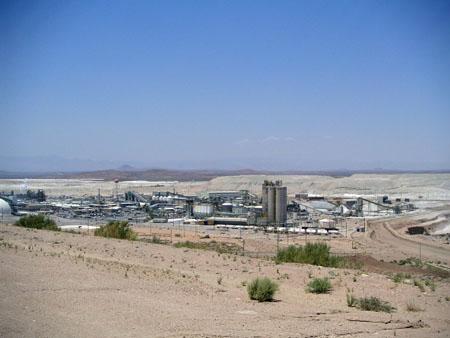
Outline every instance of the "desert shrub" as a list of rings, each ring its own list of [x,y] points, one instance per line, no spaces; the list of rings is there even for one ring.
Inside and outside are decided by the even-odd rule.
[[[54,221],[48,217],[40,214],[38,215],[27,215],[20,218],[15,224],[15,225],[28,228],[42,229],[49,230],[57,231],[61,230],[59,229]]]
[[[104,237],[122,239],[135,240],[137,239],[137,235],[129,226],[127,221],[111,221],[106,225],[102,226],[94,231],[95,236],[100,236]]]
[[[423,266],[423,262],[418,258],[414,257],[408,257],[408,258],[401,260],[397,263],[400,265],[407,265],[417,267],[421,267]]]
[[[178,248],[198,249],[205,250],[209,250],[218,252],[220,254],[240,254],[243,248],[233,243],[216,242],[215,240],[208,242],[198,242],[186,241],[175,243],[174,246]]]
[[[347,305],[350,307],[355,307],[365,311],[385,312],[390,313],[396,310],[395,307],[391,306],[388,302],[381,300],[376,297],[367,297],[357,298],[350,294],[347,294]]]
[[[344,260],[342,257],[334,256],[330,254],[330,248],[327,244],[323,243],[308,243],[304,246],[300,246],[290,245],[289,247],[279,250],[276,257],[276,262],[278,263],[287,262],[300,263],[323,266],[330,267],[342,267],[344,264]]]
[[[387,302],[383,301],[376,297],[364,297],[358,299],[357,304],[356,306],[362,310],[368,311],[383,312],[391,313],[396,309]]]
[[[199,243],[188,241],[184,241],[186,242],[179,242],[174,244],[175,247],[180,248],[198,249],[205,249],[205,243]]]
[[[417,312],[422,311],[424,310],[420,308],[420,307],[413,303],[408,303],[406,307],[407,311],[410,312]]]
[[[433,280],[429,279],[425,279],[424,281],[425,285],[429,287],[432,292],[433,290],[433,293],[436,289],[436,286]]]
[[[315,278],[315,279],[309,282],[307,287],[307,291],[318,294],[327,293],[332,289],[332,286],[328,278]]]
[[[247,291],[250,299],[254,300],[258,300],[260,302],[269,301],[273,300],[273,296],[278,289],[278,284],[272,281],[268,278],[255,278],[247,287]]]
[[[168,240],[162,239],[158,236],[153,235],[151,238],[144,238],[140,237],[139,240],[140,241],[148,243],[158,244],[162,244],[166,245],[170,243],[170,241]]]
[[[414,279],[414,286],[416,286],[421,290],[419,291],[424,292],[425,290],[425,286],[424,282],[418,279]]]
[[[410,274],[400,273],[396,273],[393,278],[393,281],[396,283],[400,283],[404,281],[406,279],[410,279],[411,277],[411,275]]]

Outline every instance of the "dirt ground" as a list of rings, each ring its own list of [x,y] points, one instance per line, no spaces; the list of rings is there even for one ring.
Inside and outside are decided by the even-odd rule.
[[[0,225],[0,337],[369,337],[448,337],[450,333],[450,287],[447,280],[435,280],[436,288],[433,292],[428,287],[423,291],[409,283],[395,283],[385,275],[357,270],[327,268],[296,264],[275,264],[270,260],[218,253],[213,251],[196,250],[151,243],[100,238],[87,235],[24,229],[14,226]],[[257,276],[268,276],[281,285],[274,302],[260,303],[249,300],[244,284]],[[347,292],[358,296],[375,296],[389,302],[398,309],[392,314],[369,312],[347,307],[346,300]],[[329,277],[333,286],[332,293],[319,295],[307,293],[305,287],[311,277]],[[422,310],[417,312],[407,311],[407,304],[414,304]]]
[[[303,245],[308,242],[321,242],[329,245],[333,254],[352,257],[355,262],[364,263],[364,271],[384,273],[408,272],[416,274],[425,274],[429,272],[411,267],[402,267],[392,262],[413,258],[417,258],[424,262],[429,262],[445,270],[450,274],[450,246],[447,241],[433,239],[428,236],[407,235],[404,230],[409,226],[419,224],[434,215],[434,211],[417,214],[376,218],[364,220],[360,218],[349,218],[346,222],[348,226],[347,238],[345,235],[346,231],[342,230],[343,235],[330,236],[320,235],[289,234],[285,233],[276,234],[259,231],[220,230],[209,227],[198,226],[194,228],[181,225],[162,224],[158,226],[140,226],[134,227],[140,237],[150,239],[154,237],[172,243],[187,241],[206,243],[212,241],[232,245],[238,253],[253,257],[275,257],[278,247],[282,248],[292,244]],[[366,232],[360,233],[355,232],[355,228],[363,225],[366,224]]]
[[[355,233],[351,235],[355,242],[367,252],[368,252],[378,260],[383,260],[388,261],[404,259],[410,257],[415,257],[425,261],[431,261],[440,266],[445,267],[450,267],[450,245],[447,238],[442,237],[419,235],[409,235],[405,232],[408,226],[418,225],[422,224],[428,220],[430,216],[434,216],[435,212],[424,212],[418,215],[407,215],[400,217],[385,219],[375,219],[367,222],[367,231],[364,233]]]

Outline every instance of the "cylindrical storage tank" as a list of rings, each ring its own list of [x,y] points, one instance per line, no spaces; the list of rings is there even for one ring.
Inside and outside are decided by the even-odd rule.
[[[0,198],[0,215],[11,215],[11,208],[8,202]]]
[[[273,186],[268,186],[267,189],[268,208],[267,215],[267,219],[269,223],[275,223],[276,219],[276,188]]]
[[[262,211],[263,217],[267,217],[268,211],[268,187],[266,183],[265,182],[262,186]]]
[[[276,187],[276,205],[275,216],[275,220],[278,225],[285,224],[287,219],[287,188],[285,187]]]
[[[197,216],[203,217],[208,216],[212,216],[214,211],[214,209],[213,205],[209,204],[201,204],[197,205],[194,205],[193,210],[194,215]]]

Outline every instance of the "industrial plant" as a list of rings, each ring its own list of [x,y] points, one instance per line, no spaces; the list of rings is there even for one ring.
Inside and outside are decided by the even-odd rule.
[[[265,180],[261,187],[261,195],[254,194],[247,190],[229,191],[208,191],[190,195],[177,193],[176,191],[154,191],[150,194],[144,194],[133,191],[120,191],[118,179],[111,183],[110,193],[104,194],[99,189],[96,195],[78,197],[62,195],[48,197],[44,190],[11,191],[0,193],[1,209],[2,218],[6,215],[17,217],[32,213],[40,213],[52,216],[63,229],[66,224],[73,224],[97,226],[106,222],[116,220],[128,221],[131,225],[172,224],[180,224],[206,226],[212,226],[222,229],[238,229],[269,232],[287,232],[301,234],[334,235],[344,235],[345,218],[361,218],[400,214],[416,209],[409,198],[397,198],[392,200],[386,195],[371,199],[363,196],[347,197],[330,197],[304,192],[289,192],[280,180]]]

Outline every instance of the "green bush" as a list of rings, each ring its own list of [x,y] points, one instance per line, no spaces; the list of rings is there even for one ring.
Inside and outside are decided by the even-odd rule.
[[[291,245],[284,249],[279,250],[276,257],[276,262],[279,263],[285,262],[300,263],[323,266],[330,267],[342,267],[344,264],[344,260],[342,257],[334,256],[330,254],[330,248],[327,244],[323,243],[308,243],[304,246],[299,246]]]
[[[111,238],[123,239],[134,240],[137,238],[137,234],[130,228],[127,221],[112,221],[105,225],[100,227],[94,231],[95,236],[99,236]]]
[[[15,224],[15,225],[28,228],[42,229],[49,230],[57,231],[61,230],[59,229],[54,221],[48,217],[40,214],[38,215],[27,215],[20,218]]]
[[[404,281],[406,279],[410,279],[411,277],[411,275],[410,274],[402,273],[396,273],[393,278],[393,281],[396,283],[400,283]]]
[[[419,279],[414,279],[414,286],[417,286],[420,290],[421,292],[425,292],[425,286],[424,282]]]
[[[376,297],[363,297],[358,300],[358,307],[363,310],[367,311],[384,312],[390,313],[394,311],[396,309],[387,302],[383,301]]]
[[[391,306],[387,301],[383,301],[376,297],[371,297],[355,298],[352,294],[347,294],[347,305],[350,307],[356,307],[362,310],[366,311],[385,312],[390,313],[395,311],[395,307]]]
[[[278,289],[278,284],[272,281],[268,278],[255,278],[247,287],[247,291],[250,299],[254,300],[258,300],[260,302],[269,301],[273,300],[273,296]]]
[[[436,286],[433,280],[429,279],[425,279],[424,281],[425,285],[429,287],[432,292],[433,290],[433,293],[436,289]]]
[[[315,279],[309,282],[308,284],[307,291],[318,294],[327,293],[332,289],[332,286],[328,278],[315,278]]]
[[[424,265],[422,261],[418,258],[414,257],[408,257],[408,258],[401,260],[397,263],[400,265],[407,265],[417,267],[421,267]]]

